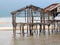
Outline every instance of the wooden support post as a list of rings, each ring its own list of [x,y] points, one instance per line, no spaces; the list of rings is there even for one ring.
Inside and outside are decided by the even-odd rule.
[[[43,16],[43,24],[44,22],[43,27],[43,32],[45,35],[45,17],[44,12],[42,16]]]
[[[55,20],[54,22],[54,32],[55,30]]]
[[[43,25],[43,32],[45,35],[45,25]]]
[[[42,10],[40,13],[40,23],[42,23]],[[41,30],[42,32],[42,24],[40,24],[40,28],[39,35]]]
[[[20,25],[20,35],[21,33],[21,23]]]
[[[52,12],[53,20],[53,31],[55,31],[55,22],[54,15],[56,15],[55,12]]]
[[[12,19],[13,29],[13,34],[16,35],[16,15],[12,15]]]
[[[32,26],[30,25],[29,24],[30,35],[33,36],[32,30]]]
[[[24,37],[24,25],[22,25],[22,33]]]
[[[30,13],[29,10],[28,8],[26,12],[27,12],[27,35],[28,33],[28,29],[29,17],[30,14],[28,13]]]
[[[45,35],[45,25],[43,23],[43,32]]]
[[[50,32],[50,29],[48,24],[48,32]]]
[[[28,17],[29,13],[28,15],[29,12],[27,11],[30,11],[25,9],[25,24],[27,22],[28,23]],[[27,25],[27,35],[28,33],[28,24]],[[26,18],[27,18],[27,19],[26,20]]]
[[[53,32],[53,23],[52,25],[52,34]]]
[[[27,25],[27,35],[28,33],[28,23]]]
[[[42,28],[40,24],[40,31],[39,32],[41,33]]]
[[[32,28],[31,31],[33,36],[33,22],[31,28]]]
[[[16,34],[16,26],[13,26],[13,34]]]
[[[45,24],[44,22],[43,28],[43,32],[45,35]]]
[[[60,31],[60,25],[59,27],[59,33]]]
[[[58,27],[58,20],[57,23],[57,30],[59,30]]]
[[[56,26],[56,32],[58,32],[58,22],[56,20],[56,24],[57,28]]]
[[[29,9],[29,14],[30,18],[31,18],[29,23],[30,23],[29,27],[30,33],[30,35],[33,35],[33,31],[32,33],[33,27],[33,14],[32,10]]]
[[[32,33],[33,29],[33,11],[31,9],[31,14],[30,15],[32,16],[32,20],[31,24],[32,22],[31,26],[32,30],[30,30],[33,36],[33,31]]]
[[[26,22],[26,18],[27,12],[25,8],[25,10],[25,24]]]
[[[32,35],[31,30],[31,26],[29,24],[30,35]]]
[[[48,11],[48,23],[50,23],[50,15],[49,17],[50,13]],[[49,30],[50,25],[48,25],[48,34],[50,34],[50,28]]]
[[[48,24],[48,34],[50,34],[50,26]]]
[[[58,20],[57,22],[57,30],[59,31]]]

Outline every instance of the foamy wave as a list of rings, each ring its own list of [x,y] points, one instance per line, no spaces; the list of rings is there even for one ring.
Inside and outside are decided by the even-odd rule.
[[[13,30],[13,27],[0,27],[0,30]]]

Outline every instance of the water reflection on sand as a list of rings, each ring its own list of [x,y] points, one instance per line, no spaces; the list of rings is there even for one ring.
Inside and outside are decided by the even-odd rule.
[[[43,34],[34,36],[26,36],[24,37],[17,33],[15,38],[12,32],[13,31],[0,31],[0,45],[60,45],[60,32],[51,34],[49,35],[44,34],[46,35]]]

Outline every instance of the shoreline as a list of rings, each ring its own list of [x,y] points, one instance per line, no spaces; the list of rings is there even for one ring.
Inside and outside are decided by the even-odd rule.
[[[6,31],[9,30],[7,31],[12,30],[13,30],[13,27],[0,27],[0,31],[4,30]]]
[[[12,32],[13,28],[14,27],[0,27],[0,31],[3,30],[9,30],[7,31],[11,30]],[[33,30],[38,30],[39,30],[39,25],[38,27],[37,25],[37,29],[36,28],[35,26],[34,28],[33,26]],[[48,30],[48,28],[49,27],[45,26],[45,30]],[[24,30],[27,30],[27,26],[26,27],[25,25]],[[17,30],[20,30],[19,26],[18,28],[17,26]],[[53,27],[50,27],[50,31],[52,28]],[[56,28],[57,30],[57,27]],[[28,29],[29,29],[29,28],[28,27]]]

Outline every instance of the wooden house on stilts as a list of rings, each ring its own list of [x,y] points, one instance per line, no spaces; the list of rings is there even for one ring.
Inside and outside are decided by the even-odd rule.
[[[11,12],[12,16],[12,20],[13,28],[13,33],[16,34],[16,28],[19,24],[20,30],[21,31],[22,31],[23,36],[24,34],[24,26],[27,26],[27,33],[30,32],[30,35],[33,35],[33,31],[35,28],[33,30],[33,28],[35,25],[37,30],[37,26],[39,25],[39,33],[40,33],[42,29],[45,34],[45,25],[49,25],[49,23],[45,23],[45,18],[43,9],[35,6],[34,5],[30,5],[28,6],[27,6],[18,10]],[[23,19],[24,22],[16,22],[17,20],[16,21],[17,17],[21,18],[24,17],[24,21]],[[43,25],[43,30],[42,28]],[[37,20],[36,18],[37,16]],[[21,21],[20,19],[19,21]]]
[[[58,30],[60,26],[58,26],[58,24],[60,22],[60,20],[57,20],[54,18],[60,14],[60,4],[58,3],[57,4],[53,4],[43,9],[42,8],[40,8],[33,5],[30,5],[17,10],[10,13],[12,14],[13,34],[16,34],[17,25],[19,27],[21,34],[23,34],[24,35],[25,34],[24,32],[26,27],[27,34],[33,35],[34,32],[33,31],[36,31],[39,34],[41,33],[41,30],[42,32],[45,33],[45,30],[46,30],[46,26],[48,26],[48,32],[50,32],[50,29],[53,32],[53,30],[59,31]],[[23,18],[22,20],[21,18]],[[51,27],[51,25],[53,26]],[[18,19],[18,18],[20,18]],[[50,28],[51,27],[51,28]],[[57,29],[57,30],[56,29]],[[37,30],[37,31],[36,30]]]
[[[48,11],[49,19],[51,15],[51,19],[48,21],[52,23],[49,24],[52,25],[52,29],[51,29],[53,33],[53,30],[59,31],[57,30],[60,28],[59,24],[60,26],[59,21],[60,23],[60,20],[55,18],[60,14],[60,4],[58,3],[54,3],[56,4],[52,4],[50,5],[45,8],[44,7],[44,11],[47,13]]]

